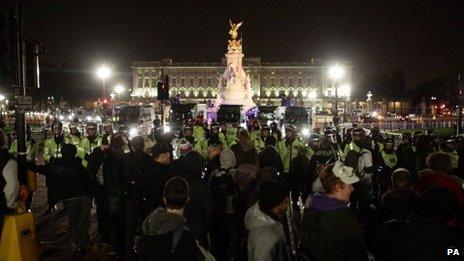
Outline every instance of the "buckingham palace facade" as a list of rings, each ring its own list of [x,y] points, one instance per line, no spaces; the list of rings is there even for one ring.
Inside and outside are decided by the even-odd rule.
[[[335,93],[334,83],[328,77],[327,70],[331,64],[314,59],[304,62],[265,62],[258,58],[243,58],[243,65],[245,72],[249,75],[255,103],[259,105],[280,105],[282,95],[296,100],[300,105],[317,104],[323,107],[331,106]],[[158,61],[134,61],[132,66],[133,74],[133,83],[131,95],[133,99],[154,99],[157,95],[157,83],[162,75],[169,75],[170,97],[178,96],[181,102],[190,103],[202,102],[215,99],[219,76],[225,71],[225,58],[220,62],[175,62],[171,59],[162,59]],[[351,72],[352,66],[348,63],[339,63],[345,70],[343,78],[339,83],[338,95],[345,98],[349,96],[351,81]]]

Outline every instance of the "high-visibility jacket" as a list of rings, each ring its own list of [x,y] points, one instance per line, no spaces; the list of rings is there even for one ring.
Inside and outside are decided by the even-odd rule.
[[[27,141],[26,144],[26,155],[27,161],[31,162],[35,162],[37,154],[38,148],[37,144],[35,142]],[[9,150],[12,155],[16,158],[17,158],[18,152],[18,145],[17,140],[14,140],[11,145]]]
[[[304,144],[300,139],[296,138],[295,139],[291,144],[286,144],[286,139],[281,140],[277,145],[277,150],[281,158],[283,164],[284,172],[288,173],[290,169],[290,164],[291,160],[295,158],[300,153],[304,153],[305,148]]]
[[[99,147],[102,143],[102,139],[100,136],[96,136],[92,143],[87,135],[86,137],[82,138],[80,145],[78,149],[78,157],[82,159],[82,163],[85,167],[87,166],[87,162],[85,159],[85,155],[90,155],[95,148]]]
[[[392,169],[397,165],[397,157],[396,152],[388,153],[384,151],[386,150],[382,150],[381,152],[381,156],[383,161],[385,165]]]
[[[237,135],[238,129],[234,127],[230,127],[227,129],[226,136],[226,141],[229,148],[233,145],[237,143]]]
[[[255,149],[259,152],[265,147],[265,142],[261,134],[261,131],[259,130],[252,130],[250,134],[250,139],[254,145]]]
[[[315,153],[315,152],[310,146],[306,146],[305,153],[305,154],[310,160],[312,157]]]
[[[226,138],[226,134],[223,133],[225,132],[220,131],[218,137],[219,135],[219,141],[223,149],[228,148],[229,148]]]
[[[66,144],[72,144],[76,146],[78,149],[80,146],[81,138],[78,136],[74,135],[70,133],[64,135],[65,143]]]
[[[55,138],[53,135],[52,137],[45,140],[44,145],[44,150],[43,154],[44,160],[48,162],[52,157],[56,159],[62,157],[61,152],[61,148],[65,141],[64,136],[61,143],[57,143],[55,142]]]
[[[361,149],[357,144],[356,146],[356,143],[352,141],[352,142],[349,143],[345,145],[344,151],[343,151],[345,156],[347,155],[349,151],[353,150],[360,153]]]

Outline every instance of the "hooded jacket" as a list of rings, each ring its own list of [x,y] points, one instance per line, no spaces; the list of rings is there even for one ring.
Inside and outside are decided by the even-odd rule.
[[[191,151],[184,156],[180,164],[180,168],[177,174],[186,180],[190,189],[190,199],[185,208],[184,215],[187,219],[187,225],[192,232],[195,238],[199,240],[201,245],[207,247],[207,234],[210,224],[213,208],[213,202],[211,192],[207,184],[201,178],[203,167],[203,157],[196,151]]]
[[[232,150],[228,149],[224,149],[221,153],[220,158],[221,168],[213,172],[210,178],[209,182],[211,190],[215,208],[215,214],[221,214],[225,213],[230,214],[234,213],[234,206],[233,204],[235,192],[235,187],[236,187],[234,182],[236,171],[233,167],[235,166],[236,162],[234,154]]]
[[[171,213],[167,213],[164,208],[156,208],[143,222],[141,228],[143,236],[143,260],[201,260],[202,255],[198,248],[194,237],[190,231],[185,228],[186,222],[185,218],[177,214]],[[174,249],[173,248],[173,240],[175,232],[178,228],[182,230]]]
[[[255,203],[246,213],[245,218],[245,228],[249,231],[248,236],[247,251],[248,249],[248,260],[259,261],[281,261],[290,260],[285,238],[284,229],[282,224],[260,210],[259,203]]]
[[[367,260],[367,253],[363,234],[363,230],[361,225],[350,211],[347,203],[331,198],[321,194],[316,194],[309,200],[309,209],[304,215],[301,227],[301,246],[314,260],[335,261],[349,260],[358,261]]]

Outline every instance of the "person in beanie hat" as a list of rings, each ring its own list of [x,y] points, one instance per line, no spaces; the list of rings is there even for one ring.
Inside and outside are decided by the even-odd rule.
[[[249,231],[247,243],[248,259],[256,261],[273,260],[290,260],[290,257],[287,246],[281,217],[286,211],[289,206],[289,192],[282,184],[271,181],[265,181],[261,187],[258,198],[258,202],[253,205],[247,212],[245,216],[245,228]]]

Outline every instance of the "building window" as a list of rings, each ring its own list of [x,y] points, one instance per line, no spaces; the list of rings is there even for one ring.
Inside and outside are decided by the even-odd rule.
[[[208,79],[208,87],[212,87],[212,83],[211,79]]]
[[[298,87],[302,87],[302,79],[300,78],[298,78]]]
[[[149,80],[147,79],[145,79],[145,86],[144,84],[145,88],[147,88],[149,87]]]
[[[275,87],[275,80],[273,77],[271,80],[271,87]]]
[[[184,87],[185,85],[185,81],[182,77],[181,82],[181,87]]]
[[[294,86],[294,80],[295,79],[291,78],[289,80],[289,86],[292,87]]]
[[[199,79],[199,86],[202,87],[203,87],[203,79]]]
[[[282,77],[280,80],[280,87],[284,87],[284,80]]]
[[[193,87],[193,79],[190,79],[189,82],[189,86],[192,87]]]
[[[144,79],[140,78],[138,80],[138,88],[143,88],[143,80]]]
[[[175,87],[176,85],[176,80],[177,79],[173,78],[171,80],[171,86]]]
[[[156,79],[152,79],[152,87],[156,87],[157,85],[157,80]]]

